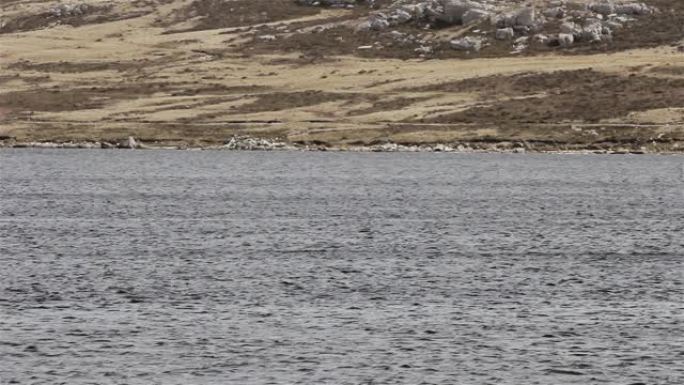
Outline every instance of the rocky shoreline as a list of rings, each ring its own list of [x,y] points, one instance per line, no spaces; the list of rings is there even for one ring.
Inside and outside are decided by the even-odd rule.
[[[140,150],[210,150],[241,151],[310,151],[333,152],[400,152],[405,153],[414,152],[475,153],[553,153],[576,154],[684,154],[684,143],[677,142],[659,143],[652,143],[648,145],[617,143],[587,144],[564,144],[541,142],[494,141],[449,143],[413,144],[383,143],[344,145],[331,145],[319,143],[295,143],[279,140],[243,136],[231,138],[222,144],[205,144],[146,142],[131,137],[120,141],[99,141],[95,140],[77,141],[20,141],[12,138],[0,140],[0,148],[73,149],[117,149]]]

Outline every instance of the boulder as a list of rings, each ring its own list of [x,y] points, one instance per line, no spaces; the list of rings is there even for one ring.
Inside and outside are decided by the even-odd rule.
[[[582,28],[580,26],[573,22],[565,22],[561,24],[560,28],[560,32],[564,34],[578,35],[582,32]]]
[[[580,34],[580,39],[584,41],[594,42],[601,41],[603,33],[604,28],[601,21],[596,19],[589,19],[583,28]]]
[[[478,52],[482,47],[482,43],[483,43],[481,38],[468,36],[468,37],[461,38],[455,39],[450,41],[451,48],[456,50],[463,51],[473,51]]]
[[[616,11],[616,7],[613,1],[608,0],[600,2],[592,3],[588,4],[588,9],[594,12],[599,14],[606,15],[614,14]]]
[[[651,13],[652,9],[644,3],[638,3],[634,2],[634,3],[619,4],[615,6],[615,13],[627,15],[646,15]]]
[[[550,38],[547,35],[543,34],[538,34],[533,36],[533,42],[534,42],[541,45],[545,45],[549,43],[550,42]]]
[[[356,0],[296,0],[296,4],[297,3],[301,5],[312,6],[323,6],[337,8],[352,8],[356,5]]]
[[[462,22],[464,25],[468,25],[490,17],[490,13],[487,11],[479,9],[472,9],[465,12],[462,17]]]
[[[382,13],[377,14],[373,15],[367,20],[357,25],[356,30],[359,31],[379,31],[384,30],[390,27],[390,23],[388,20],[386,15]]]
[[[118,147],[120,148],[127,149],[136,149],[140,147],[140,144],[131,136],[130,136],[125,140],[119,143]]]
[[[441,0],[442,4],[442,12],[435,15],[437,20],[450,24],[459,24],[464,23],[464,17],[467,12],[477,10],[482,11],[486,11],[484,4],[469,0]],[[473,17],[474,15],[469,16]]]
[[[611,30],[617,30],[623,28],[623,24],[615,20],[608,20],[603,23],[603,26]]]
[[[566,33],[562,33],[558,34],[558,41],[560,46],[563,47],[567,47],[571,46],[574,42],[574,35]]]
[[[402,9],[397,9],[399,10],[396,10],[390,15],[389,20],[394,24],[401,24],[405,23],[409,21],[413,18],[412,14]]]
[[[495,36],[497,40],[508,40],[512,39],[515,35],[513,28],[510,27],[506,28],[497,29]]]
[[[60,4],[50,9],[50,12],[53,17],[62,18],[60,17],[80,16],[86,14],[89,9],[88,5],[84,3],[77,4]]]
[[[536,13],[534,8],[530,7],[525,7],[517,11],[515,24],[522,26],[533,26],[535,23]]]
[[[516,26],[517,16],[515,13],[508,13],[506,14],[501,14],[497,16],[493,22],[498,28],[504,28]]]

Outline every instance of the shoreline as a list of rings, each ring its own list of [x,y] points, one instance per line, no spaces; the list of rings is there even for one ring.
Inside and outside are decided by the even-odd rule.
[[[202,144],[180,141],[172,142],[144,141],[130,137],[126,140],[118,141],[90,140],[68,141],[24,141],[13,139],[0,139],[0,149],[63,149],[158,150],[223,151],[248,151],[263,152],[276,151],[311,152],[346,152],[421,153],[511,153],[564,154],[647,155],[684,155],[684,144],[676,143],[653,143],[649,145],[642,145],[637,143],[605,144],[551,144],[544,142],[495,141],[497,140],[450,143],[435,143],[403,144],[390,142],[367,144],[333,145],[322,143],[294,143],[285,141],[252,137],[234,137],[222,144]]]

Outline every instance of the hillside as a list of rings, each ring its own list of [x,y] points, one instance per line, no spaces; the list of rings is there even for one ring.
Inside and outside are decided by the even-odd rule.
[[[318,0],[94,0],[82,1],[0,0],[0,145],[24,145],[30,142],[92,142],[119,143],[132,136],[148,146],[210,147],[224,145],[236,136],[325,148],[373,147],[386,150],[425,147],[495,150],[585,150],[623,152],[684,152],[684,2],[677,0],[611,1],[425,0]]]

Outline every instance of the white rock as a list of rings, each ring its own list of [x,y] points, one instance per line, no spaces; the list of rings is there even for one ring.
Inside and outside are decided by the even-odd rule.
[[[402,24],[412,20],[413,17],[411,13],[408,12],[401,9],[400,9],[393,12],[390,17],[393,23],[398,24]]]
[[[581,40],[585,41],[594,42],[602,40],[603,30],[603,26],[600,20],[593,19],[595,20],[588,20],[586,25],[582,29],[581,36]]]
[[[543,34],[538,34],[533,36],[533,40],[535,43],[544,45],[549,43],[550,39],[547,35]]]
[[[369,20],[370,22],[370,29],[373,30],[378,31],[383,30],[389,28],[390,24],[386,17],[383,16],[385,15],[378,15],[373,17]]]
[[[127,140],[125,140],[120,143],[119,144],[119,148],[134,149],[139,148],[140,146],[138,142],[131,136],[129,136]]]
[[[486,11],[486,6],[482,1],[478,2],[469,0],[441,0],[442,6],[442,13],[438,13],[435,17],[439,20],[451,24],[464,23],[464,15],[469,11],[479,10]],[[428,9],[433,9],[435,8],[428,7]]]
[[[450,41],[450,45],[452,49],[464,51],[471,51],[479,52],[482,46],[482,39],[475,37],[465,37],[456,39]]]
[[[560,33],[558,36],[558,40],[561,47],[567,47],[571,46],[574,42],[574,35],[566,33]]]
[[[563,8],[559,7],[553,7],[547,9],[543,11],[543,15],[550,18],[563,18],[565,14],[565,10]]]

